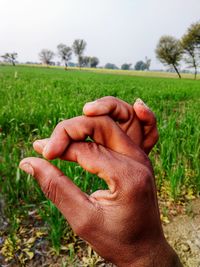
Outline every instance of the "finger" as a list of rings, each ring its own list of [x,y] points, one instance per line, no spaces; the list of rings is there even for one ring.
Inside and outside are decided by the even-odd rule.
[[[117,98],[109,96],[106,96],[95,101],[86,103],[83,108],[83,113],[87,116],[110,115],[109,116],[113,119],[122,122],[131,119],[134,115],[132,108],[132,106],[125,102]]]
[[[133,142],[139,146],[141,146],[142,139],[143,133],[142,134],[140,123],[136,115],[134,110],[131,105],[117,98],[109,96],[108,96],[97,100],[93,102],[88,103],[84,106],[83,111],[86,116],[108,115],[112,118],[112,119],[118,122],[121,129],[130,137]]]
[[[46,197],[50,199],[58,208],[67,219],[71,226],[76,229],[78,223],[86,217],[91,216],[91,213],[95,211],[92,203],[89,197],[84,193],[68,178],[57,168],[50,163],[43,159],[37,158],[26,158],[21,161],[19,166],[21,169],[35,177],[39,184]]]
[[[124,164],[118,158],[119,154],[109,149],[97,144],[93,142],[75,142],[70,145],[66,151],[60,158],[64,160],[76,162],[87,171],[93,174],[95,174],[99,177],[105,180],[112,194],[116,191],[117,178],[118,179],[113,166],[117,166],[120,164]]]
[[[76,162],[82,167],[86,170],[93,174],[95,174],[101,178],[105,180],[111,190],[112,191],[113,191],[113,187],[112,183],[110,179],[112,175],[111,176],[111,172],[113,169],[113,164],[110,168],[110,163],[114,164],[116,166],[120,163],[118,162],[113,162],[116,160],[112,157],[110,149],[105,149],[104,147],[93,142],[76,142],[69,145],[68,149],[59,157],[63,160],[71,161]],[[43,150],[47,143],[48,143],[49,139],[41,139],[43,140],[38,140],[34,142],[33,146],[34,146],[35,151],[41,154],[43,153]]]
[[[149,108],[141,99],[137,99],[134,104],[133,107],[137,116],[141,122],[143,122],[145,126],[151,126],[156,127],[156,118],[154,114]]]
[[[71,161],[76,162],[82,167],[89,172],[96,175],[101,178],[104,179],[112,193],[116,190],[116,184],[120,184],[117,180],[118,175],[116,175],[114,166],[122,165],[122,155],[115,152],[109,149],[97,144],[94,142],[75,142],[70,144],[68,148],[60,157],[63,160]],[[34,144],[34,147],[36,147],[36,144],[39,143],[39,148],[43,147],[44,148],[47,143],[49,139],[45,139],[41,140],[37,140]],[[144,162],[148,163],[148,158],[143,153],[143,158],[140,160],[143,164]],[[124,157],[124,161],[128,162],[128,159]],[[38,151],[41,155],[43,150]],[[140,154],[140,151],[137,153]]]
[[[47,144],[49,140],[49,138],[44,138],[46,139],[39,139],[35,141],[34,140],[33,147],[34,149],[37,153],[42,154],[44,149]]]
[[[136,157],[135,160],[141,160],[142,154],[140,150],[120,128],[110,117],[106,116],[92,117],[80,116],[75,118],[63,121],[57,125],[52,134],[48,142],[43,151],[43,156],[49,159],[53,159],[62,155],[67,148],[71,142],[78,141],[84,141],[89,136],[97,143],[102,145],[115,151],[122,154],[125,154],[132,157]]]
[[[97,144],[93,142],[76,142],[69,145],[68,149],[62,154],[60,158],[64,160],[76,162],[83,168],[90,173],[95,174],[106,182],[110,190],[110,193],[114,193],[117,189],[116,188],[119,183],[118,178],[120,174],[116,175],[114,166],[123,165],[122,160],[122,155],[115,152],[109,149]],[[34,147],[36,147],[36,144],[39,143],[39,148],[44,147],[48,141],[48,139],[44,139],[42,140],[38,140],[34,143]],[[38,153],[42,154],[42,150]],[[127,159],[123,159],[126,161],[127,163]],[[123,168],[121,166],[120,170]],[[123,185],[121,185],[122,190]]]
[[[152,173],[152,169],[150,163],[147,156],[146,157],[141,164],[129,157],[120,154],[102,146],[95,143],[76,142],[71,144],[67,150],[62,156],[61,159],[77,162],[81,166],[86,170],[91,173],[95,174],[99,177],[105,180],[109,188],[109,192],[100,190],[100,194],[95,192],[96,197],[98,194],[98,199],[106,199],[115,198],[119,196],[127,193],[127,184],[130,188],[130,181],[133,186],[134,177],[137,177],[136,182],[139,178],[140,168],[145,165]]]
[[[157,142],[159,138],[159,136],[157,128],[156,118],[154,114],[148,107],[141,99],[137,99],[133,107],[135,111],[137,116],[142,123],[143,124],[144,134],[143,150],[148,154]]]
[[[159,136],[157,128],[152,128],[150,132],[149,132],[145,135],[145,139],[143,143],[143,149],[147,155],[148,155],[157,142],[159,138]]]

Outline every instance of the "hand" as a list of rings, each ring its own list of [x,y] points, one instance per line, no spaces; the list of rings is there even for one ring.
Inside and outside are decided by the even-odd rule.
[[[133,106],[117,98],[109,96],[107,96],[97,100],[93,102],[86,103],[83,109],[83,111],[86,116],[90,116],[109,115],[113,120],[117,121],[120,127],[132,140],[136,144],[144,150],[146,154],[149,154],[151,150],[157,142],[159,137],[157,128],[156,124],[156,120],[155,116],[151,110],[146,106],[142,100],[137,99]]]
[[[120,266],[144,266],[155,266],[164,267],[180,266],[174,264],[177,259],[176,255],[166,242],[163,233],[160,220],[156,194],[154,178],[150,163],[147,157],[138,146],[133,143],[130,139],[111,118],[106,116],[92,117],[82,116],[58,123],[47,143],[45,140],[35,142],[34,147],[38,152],[43,154],[46,158],[51,159],[57,157],[67,160],[77,162],[85,169],[90,172],[96,174],[108,184],[109,190],[100,190],[95,192],[90,196],[84,193],[68,178],[58,169],[49,162],[43,159],[37,158],[27,158],[21,161],[20,168],[33,175],[37,180],[46,196],[51,199],[67,219],[75,232],[81,237],[90,243],[93,248],[104,258]],[[88,134],[95,142],[83,142]]]

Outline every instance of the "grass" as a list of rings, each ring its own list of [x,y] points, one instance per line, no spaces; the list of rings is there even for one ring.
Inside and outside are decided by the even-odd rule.
[[[15,218],[29,218],[30,211],[36,210],[49,230],[49,237],[56,253],[59,253],[61,240],[66,227],[62,217],[51,203],[44,198],[34,179],[19,170],[18,166],[19,162],[23,157],[35,155],[32,148],[32,142],[38,138],[48,137],[57,123],[64,119],[73,117],[81,114],[84,103],[106,95],[116,96],[132,104],[136,98],[140,97],[147,103],[156,114],[160,136],[160,141],[150,155],[154,166],[159,193],[163,198],[170,198],[176,201],[200,194],[200,173],[199,169],[200,147],[199,141],[200,131],[200,82],[188,79],[175,79],[159,77],[142,77],[130,75],[119,75],[122,73],[100,71],[99,73],[73,70],[65,71],[59,68],[40,68],[19,66],[15,67],[3,66],[0,69],[0,180],[0,193],[6,204],[6,214],[10,219],[11,233],[19,231],[20,225]],[[54,163],[60,168],[79,186],[86,192],[90,193],[100,188],[104,188],[105,184],[99,179],[85,171],[74,163],[65,163],[55,159]]]

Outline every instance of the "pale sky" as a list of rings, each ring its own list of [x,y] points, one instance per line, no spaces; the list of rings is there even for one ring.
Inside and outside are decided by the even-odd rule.
[[[200,0],[168,0],[164,1],[160,0],[0,0],[0,56],[6,52],[15,52],[19,53],[18,60],[22,62],[29,61],[39,61],[38,54],[42,48],[47,48],[56,52],[56,47],[61,42],[71,46],[74,40],[78,38],[84,39],[88,44],[84,55],[93,56],[97,56],[100,60],[100,66],[104,66],[106,62],[114,63],[120,67],[124,62],[134,64],[139,60],[144,60],[145,56],[152,59],[151,69],[162,67],[155,57],[155,47],[161,35],[172,35],[179,38],[184,34],[188,26],[192,23],[200,20]],[[76,57],[71,60],[76,63]]]

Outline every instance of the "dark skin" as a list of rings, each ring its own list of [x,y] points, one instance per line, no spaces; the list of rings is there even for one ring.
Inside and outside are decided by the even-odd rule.
[[[153,147],[157,142],[159,137],[158,132],[156,125],[156,119],[153,113],[145,104],[141,99],[137,99],[133,106],[115,97],[108,96],[97,100],[93,102],[86,103],[83,109],[83,111],[86,116],[90,116],[109,115],[113,120],[117,121],[120,127],[131,139],[134,143],[141,147],[144,152],[148,155]]]
[[[82,116],[60,122],[54,130],[50,138],[34,142],[34,149],[48,159],[58,158],[79,163],[83,168],[105,180],[108,185],[109,190],[99,190],[90,195],[84,193],[68,178],[58,169],[49,162],[40,158],[27,158],[21,161],[20,168],[34,176],[45,194],[58,208],[66,218],[75,232],[90,244],[101,256],[119,266],[149,267],[154,266],[164,267],[181,266],[177,256],[165,239],[162,229],[157,201],[155,184],[153,171],[147,154],[158,139],[155,117],[147,107],[140,103],[134,104],[134,108],[126,103],[114,98],[104,98],[94,103],[91,109],[91,104],[84,107],[84,113],[88,116]],[[91,143],[84,142],[88,135],[95,141]]]

